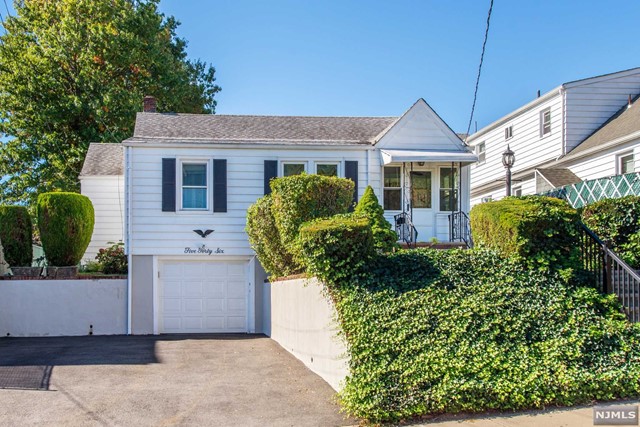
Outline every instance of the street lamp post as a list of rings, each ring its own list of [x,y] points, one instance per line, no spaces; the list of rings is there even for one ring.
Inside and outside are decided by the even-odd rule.
[[[515,157],[514,152],[510,148],[508,144],[506,151],[502,155],[502,162],[506,170],[506,196],[511,196],[511,169],[515,162]]]

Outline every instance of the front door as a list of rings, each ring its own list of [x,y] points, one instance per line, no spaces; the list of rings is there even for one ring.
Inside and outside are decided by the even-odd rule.
[[[417,241],[429,241],[435,236],[434,232],[433,187],[432,171],[426,170],[421,171],[410,171],[410,178],[411,203],[412,217],[412,221],[418,233],[417,237]]]

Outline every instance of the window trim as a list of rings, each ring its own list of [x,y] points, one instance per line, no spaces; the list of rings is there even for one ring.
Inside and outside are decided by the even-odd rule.
[[[483,141],[476,145],[476,155],[478,155],[478,159],[477,166],[484,164],[485,164],[486,160],[486,141]],[[482,151],[480,151],[480,146],[484,147]]]
[[[551,130],[552,121],[551,118],[551,107],[548,107],[540,111],[539,120],[539,126],[540,138],[543,138],[552,133]],[[549,115],[548,132],[544,132],[545,126],[544,118],[546,113],[549,113]]]
[[[512,196],[514,196],[518,197],[522,196],[522,186],[515,186],[517,187],[512,187]],[[518,192],[521,194],[516,194]]]
[[[513,138],[513,125],[511,125],[507,127],[505,129],[505,141]]]
[[[344,177],[342,163],[341,161],[315,161],[314,164],[314,174],[318,174],[317,169],[319,165],[336,165],[337,167],[337,177]]]
[[[383,166],[382,175],[382,207],[385,212],[401,212],[403,203],[403,187],[404,175],[402,166],[398,165],[389,165]],[[384,209],[385,204],[385,200],[384,194],[386,189],[393,190],[400,190],[400,205],[399,209]],[[386,168],[399,168],[399,175],[400,181],[398,187],[389,187],[385,186],[385,181],[384,176]]]
[[[177,158],[176,194],[177,206],[176,213],[198,213],[211,212],[213,203],[212,196],[213,180],[212,159],[208,158]],[[185,208],[183,202],[183,165],[186,164],[205,165],[207,169],[206,172],[206,208]]]
[[[305,160],[281,160],[279,166],[279,172],[278,176],[283,177],[285,176],[284,172],[284,168],[286,164],[302,164],[304,167],[304,173],[308,173],[309,167],[309,162]],[[288,176],[292,176],[294,175],[290,175]]]
[[[419,209],[427,211],[434,211],[434,194],[433,190],[434,184],[433,186],[434,175],[434,171],[431,169],[420,169],[414,170],[409,172],[410,181],[412,178],[412,174],[417,173],[430,173],[430,178],[431,188],[428,189],[430,196],[429,203],[430,201],[430,207],[418,207],[414,205],[413,194],[413,181],[410,182],[410,197],[411,207],[414,209]]]
[[[454,190],[454,194],[456,194],[456,202],[461,201],[459,200],[460,194],[460,190],[457,185],[459,185],[459,179],[454,179],[453,185],[454,184],[453,188],[448,188],[450,187],[445,188],[441,187],[442,171],[444,169],[452,169],[457,172],[458,176],[460,173],[460,169],[456,166],[453,167],[449,166],[440,166],[438,169],[438,180],[437,184],[438,190],[438,212],[450,212],[453,210],[449,209],[445,210],[441,210],[442,204],[441,195],[441,191],[449,189],[450,190]],[[458,203],[455,203],[454,210],[458,208]]]
[[[625,172],[627,173],[631,173],[635,172],[635,160],[636,162],[634,151],[626,151],[624,152],[616,155],[616,173],[617,175],[621,175],[626,173],[622,171],[623,167],[622,166],[622,160],[623,158],[631,156],[632,162],[634,163],[632,172]]]

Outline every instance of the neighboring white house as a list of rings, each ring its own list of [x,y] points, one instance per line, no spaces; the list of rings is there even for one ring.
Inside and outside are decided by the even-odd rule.
[[[123,169],[124,161],[123,148],[121,144],[108,144],[92,143],[89,148],[79,178],[81,186],[81,193],[87,196],[92,202],[95,212],[95,226],[91,241],[83,258],[83,262],[94,261],[99,249],[107,247],[112,243],[124,241],[124,176]]]
[[[125,242],[129,259],[129,332],[134,334],[180,332],[262,332],[263,284],[266,277],[249,244],[245,229],[247,207],[269,191],[270,178],[308,172],[351,178],[356,183],[355,202],[371,184],[385,208],[385,214],[393,223],[394,215],[403,213],[416,227],[419,241],[448,241],[450,236],[450,214],[469,210],[469,165],[478,158],[421,98],[402,117],[319,117],[247,116],[138,113],[134,136],[124,141],[125,201]],[[88,155],[85,168],[93,161],[102,162],[99,156]],[[98,196],[94,196],[97,212],[104,208]],[[103,147],[92,145],[90,152]],[[97,221],[96,233],[102,232]]]
[[[634,100],[640,92],[640,67],[629,70],[565,83],[471,135],[467,140],[479,157],[478,164],[471,166],[471,205],[505,196],[505,170],[502,164],[502,154],[509,145],[516,157],[513,173],[512,195],[534,194],[577,182],[640,170],[640,127],[638,123],[638,106]]]

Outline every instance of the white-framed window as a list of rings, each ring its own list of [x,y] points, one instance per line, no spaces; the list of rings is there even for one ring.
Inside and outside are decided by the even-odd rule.
[[[551,133],[551,115],[550,108],[546,108],[540,112],[540,137],[543,137]]]
[[[211,205],[209,188],[211,180],[211,166],[209,160],[186,159],[179,162],[179,202],[180,210],[185,211],[204,211],[209,210]]]
[[[492,196],[486,196],[481,198],[481,203],[491,202],[493,200]]]
[[[441,211],[453,211],[457,210],[458,202],[458,173],[457,168],[445,167],[440,168],[439,185],[439,198],[440,202],[439,209]]]
[[[478,157],[478,164],[484,164],[486,160],[486,144],[484,141],[479,143],[476,147],[476,153]]]
[[[295,161],[286,161],[282,163],[282,172],[281,176],[289,176],[302,174],[307,172],[307,162]]]
[[[340,176],[340,162],[317,162],[315,165],[315,172],[317,175],[328,176],[332,176],[336,177]]]
[[[519,187],[514,187],[512,190],[512,195],[514,196],[518,196],[518,197],[522,196],[522,190],[521,186],[517,186]]]
[[[624,174],[631,173],[635,172],[635,161],[633,152],[627,152],[617,156],[617,174]]]
[[[504,132],[505,134],[505,140],[508,140],[512,138],[513,136],[513,126],[509,126],[507,127],[506,127]]]
[[[402,206],[401,171],[401,167],[397,166],[384,166],[384,176],[383,183],[384,187],[383,192],[383,202],[384,210],[401,210]]]

